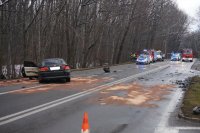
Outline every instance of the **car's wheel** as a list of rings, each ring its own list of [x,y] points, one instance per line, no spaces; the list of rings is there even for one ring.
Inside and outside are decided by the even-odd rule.
[[[70,82],[71,80],[71,78],[66,78],[66,82]]]
[[[60,80],[64,83],[68,82],[67,81],[67,80],[68,79],[64,78]]]
[[[23,77],[26,77],[25,70],[23,66],[21,72]]]
[[[193,62],[193,60],[190,60],[190,62]]]
[[[40,78],[39,83],[44,83],[44,80],[41,80]]]
[[[29,77],[30,80],[34,79],[32,78],[34,77]]]

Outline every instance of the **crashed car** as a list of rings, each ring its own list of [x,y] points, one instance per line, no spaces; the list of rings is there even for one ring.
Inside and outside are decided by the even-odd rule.
[[[150,58],[149,55],[145,54],[141,54],[141,56],[140,54],[136,61],[136,64],[147,64],[145,65],[150,64],[151,60],[150,62]]]
[[[29,79],[38,78],[38,67],[34,62],[30,61],[24,61],[24,64],[22,65],[24,65],[21,70],[22,76],[24,77],[28,77]]]
[[[53,58],[49,59],[44,59],[42,62],[41,66],[39,68],[38,78],[40,83],[44,82],[46,80],[57,79],[61,79],[65,82],[70,82],[70,68],[64,60],[60,58]]]
[[[171,57],[171,61],[180,61],[181,59],[181,54],[179,53],[172,53]]]
[[[158,50],[160,51],[156,51],[156,55],[157,61],[164,61],[164,53],[163,55],[162,51]]]
[[[70,68],[64,60],[60,58],[52,58],[48,59],[44,59],[40,65],[36,65],[34,62],[28,61],[24,61],[24,67],[22,69],[22,74],[24,77],[28,77],[30,79],[35,78],[33,77],[38,78],[39,82],[41,83],[47,80],[56,79],[61,79],[65,82],[70,82]]]

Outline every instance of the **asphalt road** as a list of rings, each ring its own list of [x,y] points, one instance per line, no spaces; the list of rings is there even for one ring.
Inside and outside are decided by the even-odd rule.
[[[21,79],[23,80],[13,80],[5,82],[0,82],[0,133],[81,133],[81,128],[83,113],[88,111],[90,127],[90,133],[195,133],[200,132],[200,124],[186,121],[178,118],[177,113],[179,109],[181,101],[184,91],[175,84],[176,80],[183,80],[189,77],[200,74],[198,71],[192,70],[190,69],[193,63],[172,62],[166,61],[164,62],[160,62],[145,66],[141,65],[130,64],[111,67],[111,73],[104,73],[102,68],[83,71],[72,72],[72,81],[69,83],[64,83],[57,81],[40,84],[35,80]]]

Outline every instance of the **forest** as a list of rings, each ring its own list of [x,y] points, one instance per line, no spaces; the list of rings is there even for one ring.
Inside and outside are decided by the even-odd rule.
[[[39,63],[43,58],[62,58],[66,60],[68,64],[74,68],[82,68],[100,66],[105,63],[114,64],[124,63],[125,62],[130,61],[130,53],[144,48],[161,50],[166,54],[174,50],[179,50],[183,39],[189,40],[191,35],[187,35],[189,22],[188,17],[184,12],[179,9],[175,2],[171,0],[0,0],[0,68],[4,65],[10,66],[17,64],[23,64],[24,59]]]

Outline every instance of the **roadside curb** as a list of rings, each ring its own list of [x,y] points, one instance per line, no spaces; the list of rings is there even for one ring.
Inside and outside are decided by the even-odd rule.
[[[86,68],[72,69],[71,68],[72,73],[74,71],[78,71],[91,70],[96,69],[103,68],[103,66],[98,66],[96,67]],[[134,62],[126,62],[124,63],[111,65],[110,67],[123,65],[130,64],[134,64]]]
[[[192,70],[200,71],[199,67],[200,59],[198,58],[197,58],[194,63],[191,67]]]
[[[178,117],[184,119],[184,120],[188,120],[194,122],[198,122],[199,124],[200,120],[199,118],[194,118],[185,116],[181,109],[180,108],[178,115]]]
[[[96,66],[98,67],[85,68],[75,69],[71,69],[71,72],[81,71],[90,70],[103,68],[103,66]],[[17,78],[9,79],[5,79],[1,80],[0,78],[0,82],[4,82],[16,80],[26,79],[27,78],[19,77]],[[134,62],[124,62],[126,63],[115,64],[110,66],[110,67],[115,66],[117,66],[129,64],[134,64]]]

